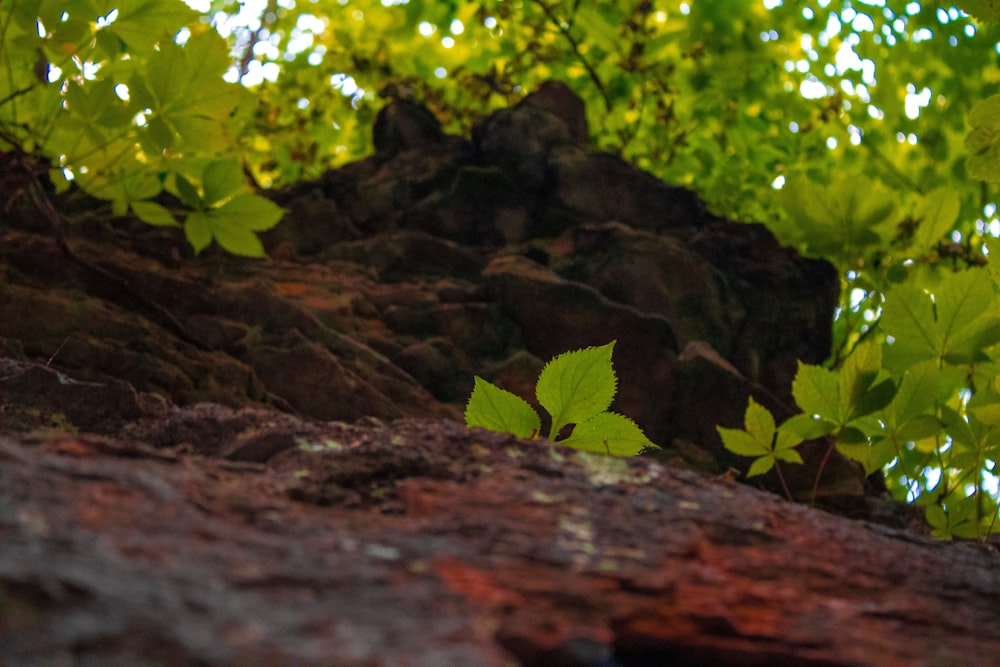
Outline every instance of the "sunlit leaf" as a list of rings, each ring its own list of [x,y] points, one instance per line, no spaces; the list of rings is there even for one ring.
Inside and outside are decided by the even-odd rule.
[[[608,409],[617,390],[617,379],[612,366],[612,356],[615,340],[603,346],[586,348],[561,354],[548,362],[541,372],[536,389],[536,395],[539,402],[552,416],[552,428],[550,437],[554,437],[564,426],[583,422]]]
[[[517,437],[526,439],[537,437],[541,427],[539,416],[526,401],[512,393],[496,386],[476,376],[473,391],[469,399],[465,412],[465,421],[468,427],[480,427],[499,432],[511,433]]]
[[[799,362],[797,374],[793,383],[792,392],[797,404],[804,413],[811,415],[817,415],[830,421],[839,422],[846,416],[841,414],[841,403],[839,395],[839,380],[837,374],[821,367],[805,364]]]
[[[924,196],[916,213],[917,217],[920,221],[914,236],[913,243],[918,252],[923,252],[928,250],[938,242],[953,228],[961,209],[961,202],[957,192],[952,188],[940,187]]]
[[[656,447],[632,420],[621,415],[609,412],[603,412],[575,426],[571,435],[560,443],[565,445],[586,451],[601,453],[617,456],[635,456],[645,449]]]
[[[884,349],[884,362],[890,370],[901,372],[923,361],[937,359],[941,343],[939,329],[935,320],[933,306],[930,297],[923,290],[909,284],[904,284],[895,288],[887,295],[880,324],[885,333],[894,338],[893,342]]]
[[[211,244],[212,240],[212,226],[211,221],[205,213],[197,212],[193,212],[187,216],[184,225],[185,235],[195,252],[199,253]]]
[[[163,206],[154,202],[148,201],[137,201],[130,204],[131,209],[139,219],[148,224],[159,226],[180,226],[174,216]]]
[[[968,152],[967,167],[970,176],[981,180],[994,182],[1000,180],[1000,95],[993,95],[976,103],[969,113],[968,121],[971,128],[965,139],[965,146]]]
[[[206,207],[211,207],[247,189],[245,178],[242,171],[242,166],[236,158],[226,158],[211,162],[205,169],[203,179],[204,201]]]

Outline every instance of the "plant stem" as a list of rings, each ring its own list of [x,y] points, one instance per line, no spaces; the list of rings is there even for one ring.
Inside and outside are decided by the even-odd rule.
[[[830,444],[822,459],[818,468],[812,491],[810,502],[810,507],[815,506],[816,496],[817,498],[819,484],[823,472],[831,454],[835,447],[835,442],[828,437]]]
[[[781,468],[780,462],[775,461],[775,469],[779,479],[782,488],[784,493],[787,500],[793,501],[793,497],[782,473]]]

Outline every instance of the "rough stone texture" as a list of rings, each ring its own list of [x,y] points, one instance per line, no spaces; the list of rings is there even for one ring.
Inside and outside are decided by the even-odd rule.
[[[638,667],[653,665],[988,665],[1000,649],[998,553],[989,546],[939,543],[911,532],[915,517],[888,513],[880,524],[833,516],[733,482],[638,459],[613,459],[462,427],[448,420],[345,423],[306,421],[272,409],[150,403],[123,388],[71,382],[45,367],[9,363],[0,388],[28,396],[65,382],[53,405],[102,406],[110,396],[131,409],[131,419],[97,424],[105,436],[54,430],[15,433],[14,420],[26,427],[32,401],[3,393],[4,405],[14,405],[0,442],[0,663],[11,666],[44,664],[101,665],[489,665]]]
[[[525,354],[543,361],[565,350],[617,340],[615,361],[622,377],[616,409],[634,418],[654,441],[672,450],[675,461],[716,472],[748,464],[722,450],[714,425],[739,426],[748,395],[753,395],[780,413],[790,414],[789,386],[798,359],[817,363],[827,356],[838,280],[831,266],[784,249],[763,226],[728,222],[711,215],[692,192],[665,184],[618,158],[588,149],[585,113],[579,99],[565,85],[552,81],[510,109],[501,110],[477,124],[471,141],[444,135],[432,114],[411,100],[395,100],[380,113],[374,129],[378,154],[272,196],[289,210],[285,222],[264,238],[273,260],[257,263],[223,255],[213,249],[194,259],[178,234],[131,224],[108,227],[71,196],[57,203],[81,220],[67,230],[67,254],[40,231],[37,212],[15,205],[3,226],[0,253],[0,354],[43,361],[88,380],[116,379],[183,404],[209,400],[231,406],[269,405],[318,419],[459,415],[476,374],[530,392],[535,368],[511,362]],[[738,389],[719,393],[699,391],[699,369],[676,359],[690,342],[708,346],[737,371]],[[861,472],[835,456],[829,471],[830,493],[861,495]],[[798,492],[811,487],[816,470],[806,466]]]
[[[605,665],[712,664],[979,664],[975,656],[995,655],[996,559],[992,551],[930,543],[900,530],[920,527],[905,510],[878,498],[857,467],[835,455],[824,467],[818,494],[827,507],[893,524],[892,530],[832,517],[726,481],[749,462],[723,450],[714,426],[739,426],[750,395],[783,418],[791,414],[789,389],[797,358],[816,363],[826,357],[838,282],[832,267],[782,248],[763,227],[715,218],[688,190],[669,186],[616,157],[589,150],[583,108],[564,86],[552,83],[520,104],[482,120],[470,141],[444,135],[433,117],[412,101],[395,101],[378,117],[375,155],[271,196],[289,211],[284,223],[264,237],[272,259],[253,262],[209,250],[193,258],[181,235],[125,220],[109,225],[92,202],[73,191],[54,200],[69,221],[59,239],[29,199],[1,192],[0,235],[0,664],[450,664]],[[724,477],[700,477],[651,460],[613,461],[464,429],[456,423],[477,374],[530,399],[543,362],[561,351],[613,340],[620,381],[615,409],[634,418],[662,448],[658,460]],[[784,468],[793,494],[809,498],[828,444],[804,444],[805,466]]]

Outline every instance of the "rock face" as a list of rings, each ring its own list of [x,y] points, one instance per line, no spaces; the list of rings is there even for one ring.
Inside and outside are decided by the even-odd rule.
[[[786,416],[795,361],[825,358],[838,280],[831,267],[780,247],[763,227],[717,219],[688,191],[666,185],[619,159],[589,150],[583,104],[562,84],[550,83],[520,104],[481,121],[470,141],[445,135],[427,110],[403,100],[385,109],[375,127],[377,155],[273,195],[290,213],[266,239],[271,261],[247,261],[210,250],[194,258],[180,235],[126,221],[107,226],[93,203],[70,193],[55,200],[72,223],[58,240],[27,198],[0,191],[0,544],[0,665],[512,665],[536,666],[989,664],[1000,649],[997,552],[987,545],[949,545],[918,536],[923,517],[863,492],[861,471],[835,456],[826,463],[820,489],[878,524],[834,516],[707,473],[747,465],[721,448],[714,425],[739,425],[749,396]],[[634,418],[663,449],[662,461],[591,456],[550,443],[467,429],[457,421],[477,373],[529,399],[543,362],[556,353],[613,339],[620,382],[616,409]],[[806,464],[784,472],[794,492],[811,491],[827,446],[806,442]]]
[[[415,665],[643,667],[653,665],[987,665],[1000,649],[1000,629],[994,619],[1000,576],[997,554],[979,545],[942,543],[888,527],[849,520],[783,501],[770,494],[641,459],[613,459],[464,428],[450,421],[401,420],[391,424],[308,423],[272,410],[201,404],[142,417],[115,439],[51,432],[0,440],[0,659],[4,665]],[[91,389],[70,383],[61,396],[87,404]],[[58,380],[54,372],[34,370],[21,388]]]
[[[185,406],[205,400],[235,407],[266,405],[321,421],[414,416],[458,418],[477,374],[529,397],[540,364],[561,351],[618,340],[614,361],[621,381],[615,409],[634,418],[673,461],[714,472],[748,463],[723,451],[714,425],[738,426],[750,395],[785,417],[797,359],[817,363],[827,356],[839,281],[831,266],[781,247],[763,226],[726,221],[710,214],[691,191],[667,185],[616,157],[589,149],[583,104],[566,86],[551,81],[519,104],[480,121],[470,141],[444,134],[433,115],[412,101],[394,101],[381,112],[375,127],[378,154],[272,195],[289,212],[284,222],[265,237],[271,261],[246,261],[211,250],[194,259],[179,235],[126,222],[111,228],[85,213],[74,215],[72,198],[58,202],[76,223],[65,230],[70,254],[61,254],[22,200],[0,226],[0,353],[22,360],[38,360],[84,381],[119,381]],[[860,471],[834,457],[823,475],[837,480],[837,493],[862,493]],[[811,488],[815,472],[806,468],[799,489]]]

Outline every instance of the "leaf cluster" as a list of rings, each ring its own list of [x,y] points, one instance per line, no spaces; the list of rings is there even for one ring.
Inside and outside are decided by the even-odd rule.
[[[536,386],[536,399],[551,417],[548,439],[580,450],[618,456],[632,456],[655,446],[632,420],[622,415],[608,411],[617,389],[617,381],[612,362],[615,340],[605,345],[567,352],[555,357],[543,368]],[[470,427],[480,427],[529,439],[538,438],[542,428],[540,416],[525,400],[477,376],[465,413],[466,424]],[[566,438],[558,439],[563,430],[572,426],[572,431]]]
[[[802,440],[826,437],[841,454],[862,464],[868,474],[884,469],[890,490],[898,497],[924,506],[929,523],[937,536],[982,537],[1000,529],[996,499],[1000,446],[1000,303],[995,296],[1000,286],[987,268],[974,268],[945,275],[933,291],[908,281],[888,294],[874,336],[855,347],[840,369],[831,369],[800,363],[792,394],[802,412],[776,427],[769,411],[750,400],[744,430],[718,428],[726,447],[738,454],[757,457],[748,474],[764,473],[778,460],[798,464],[793,448]]]
[[[13,0],[0,6],[0,150],[19,149],[45,157],[52,166],[49,179],[63,190],[72,181],[89,194],[109,202],[112,216],[123,216],[130,212],[149,224],[181,226],[197,252],[215,240],[230,252],[252,256],[264,255],[256,233],[278,223],[282,210],[249,189],[239,157],[239,137],[245,124],[239,119],[254,102],[245,88],[221,80],[231,63],[228,44],[216,31],[199,22],[199,15],[181,2],[141,0],[124,4],[102,0]],[[162,202],[164,193],[185,205],[169,209]]]

